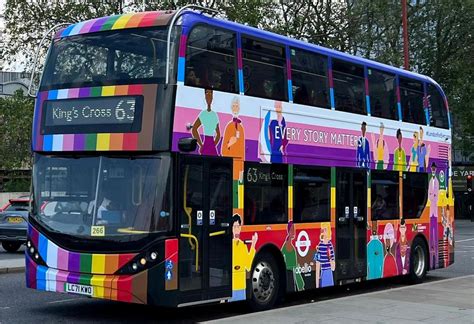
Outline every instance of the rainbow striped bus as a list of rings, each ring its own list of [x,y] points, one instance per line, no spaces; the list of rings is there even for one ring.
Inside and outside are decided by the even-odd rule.
[[[451,181],[451,122],[446,97],[439,85],[429,77],[214,17],[205,10],[185,8],[177,11],[133,13],[90,20],[65,27],[55,34],[46,61],[35,105],[32,146],[34,153],[32,204],[26,255],[26,283],[32,289],[77,294],[118,301],[175,307],[204,303],[246,300],[257,310],[271,307],[286,293],[404,275],[413,282],[421,282],[429,270],[446,267],[454,262],[453,195]]]

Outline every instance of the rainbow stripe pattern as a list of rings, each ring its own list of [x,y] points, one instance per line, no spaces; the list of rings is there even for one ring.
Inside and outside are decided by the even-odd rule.
[[[294,102],[293,101],[293,91],[292,84],[291,65],[291,56],[289,47],[286,47],[286,66],[287,78],[288,94],[288,98],[290,103]]]
[[[126,151],[151,150],[152,140],[139,133],[104,133],[82,134],[50,134],[42,135],[40,129],[41,127],[43,104],[46,100],[54,100],[80,98],[135,95],[144,95],[144,92],[152,93],[152,98],[145,96],[144,101],[144,117],[148,116],[154,118],[150,114],[154,115],[153,109],[156,92],[156,85],[125,85],[94,87],[53,90],[40,92],[36,101],[33,125],[33,132],[32,147],[34,151],[54,152],[77,151]],[[142,118],[142,133],[144,132],[143,128],[153,128],[153,124],[148,125],[152,120]],[[147,132],[152,134],[152,129]]]
[[[397,74],[396,79],[396,90],[397,106],[399,121],[402,121],[402,116],[401,99],[400,93],[399,78]]]
[[[335,110],[335,104],[334,87],[333,74],[332,63],[332,59],[330,56],[328,59],[328,74],[330,95],[330,99],[331,109],[334,110]]]
[[[180,38],[178,56],[178,66],[177,77],[177,81],[181,83],[184,82],[185,76],[185,67],[186,47],[189,29],[187,27],[183,27],[182,32]]]
[[[135,28],[153,27],[154,26],[164,25],[174,12],[172,11],[151,11],[149,12],[131,13],[109,16],[85,21],[73,24],[59,31],[55,36],[57,38],[67,37],[81,34],[115,30]]]
[[[27,287],[44,291],[65,292],[65,284],[69,283],[93,286],[93,297],[129,302],[142,303],[147,303],[146,291],[147,283],[147,270],[135,275],[114,275],[115,272],[136,256],[136,254],[95,254],[70,252],[59,247],[49,240],[30,225],[28,229],[28,235],[32,244],[37,250],[41,258],[47,266],[37,264],[26,253],[26,275]]]

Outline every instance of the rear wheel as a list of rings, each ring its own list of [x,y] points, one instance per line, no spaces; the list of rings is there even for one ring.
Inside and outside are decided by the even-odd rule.
[[[428,257],[426,245],[421,238],[417,237],[414,241],[412,245],[410,256],[410,273],[408,277],[409,282],[414,283],[421,283],[424,279],[426,275],[428,268]]]
[[[20,248],[21,244],[22,243],[14,242],[2,242],[2,246],[6,251],[11,253],[14,252],[15,252]]]
[[[274,257],[269,253],[264,253],[257,256],[256,261],[252,270],[251,283],[251,292],[250,307],[255,311],[259,311],[268,309],[274,306],[278,298],[280,291],[280,275],[277,264]]]

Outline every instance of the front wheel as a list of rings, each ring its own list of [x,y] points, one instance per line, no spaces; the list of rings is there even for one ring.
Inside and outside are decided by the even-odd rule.
[[[20,248],[21,244],[22,243],[12,242],[2,242],[2,246],[6,251],[11,253],[15,252]]]
[[[259,311],[268,309],[274,306],[279,296],[280,284],[280,275],[277,264],[274,257],[269,253],[264,253],[256,257],[256,261],[252,270],[251,283],[251,292],[250,307],[255,311]]]
[[[421,238],[417,237],[414,241],[412,245],[410,256],[410,273],[408,277],[408,282],[417,284],[422,282],[426,276],[428,268],[428,257],[426,245]]]

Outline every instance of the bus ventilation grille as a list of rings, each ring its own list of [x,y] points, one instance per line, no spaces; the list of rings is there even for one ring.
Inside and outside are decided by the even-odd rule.
[[[439,157],[443,159],[448,159],[448,155],[449,147],[446,145],[439,145],[439,151],[438,149]]]
[[[438,256],[440,264],[443,264],[445,260],[447,260],[449,252],[448,249],[448,241],[443,239],[438,241],[438,252],[439,250]]]

